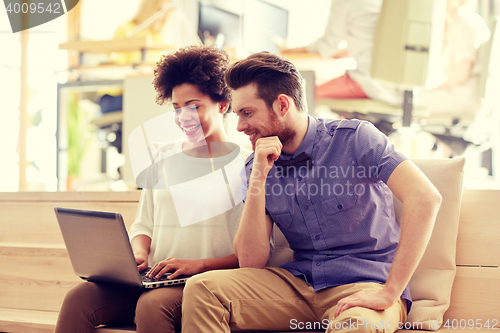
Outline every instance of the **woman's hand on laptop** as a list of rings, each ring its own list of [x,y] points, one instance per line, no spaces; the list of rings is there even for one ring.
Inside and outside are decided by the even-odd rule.
[[[143,253],[134,253],[134,255],[139,272],[140,272],[147,268],[148,266],[148,255]]]
[[[167,279],[173,279],[180,275],[193,275],[202,272],[204,268],[203,260],[192,260],[173,258],[168,258],[155,264],[146,276],[150,278],[159,278],[166,273],[171,272],[173,273]]]

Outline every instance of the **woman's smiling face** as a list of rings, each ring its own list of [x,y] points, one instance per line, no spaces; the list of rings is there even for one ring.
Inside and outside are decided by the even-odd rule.
[[[216,103],[208,96],[200,92],[197,86],[189,83],[185,83],[173,88],[172,93],[172,103],[174,110],[174,122],[183,132],[191,143],[199,142],[210,138],[217,130],[220,125],[220,117],[222,116],[219,112],[221,107],[220,103]]]

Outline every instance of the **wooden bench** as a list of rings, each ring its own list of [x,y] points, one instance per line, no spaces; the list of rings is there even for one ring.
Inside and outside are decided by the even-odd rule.
[[[129,192],[40,192],[0,193],[0,332],[52,332],[64,296],[68,290],[81,281],[73,272],[53,210],[54,206],[117,212],[122,213],[127,227],[133,222],[140,192]],[[467,190],[463,193],[457,249],[457,272],[453,287],[450,307],[444,319],[461,331],[460,326],[469,320],[485,322],[489,320],[490,326],[495,323],[498,330],[500,317],[500,190]],[[101,328],[100,333],[118,333],[131,332],[131,329]],[[486,332],[492,329],[478,330],[475,323],[473,329],[465,328],[470,332],[477,331]],[[448,331],[443,326],[439,331]]]
[[[74,274],[54,212],[54,206],[121,212],[128,227],[134,220],[140,191],[128,192],[32,192],[0,193],[0,286],[0,332],[52,332],[65,294],[74,286],[83,281]]]

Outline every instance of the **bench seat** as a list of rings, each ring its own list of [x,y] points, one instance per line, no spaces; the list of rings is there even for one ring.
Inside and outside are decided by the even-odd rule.
[[[128,228],[133,221],[140,194],[139,190],[128,192],[98,192],[36,193],[30,192],[0,193],[0,286],[0,332],[29,332],[44,333],[53,332],[63,297],[70,288],[81,281],[73,272],[53,211],[54,206],[121,212]],[[453,285],[450,307],[445,315],[445,320],[488,320],[497,320],[496,330],[500,319],[500,190],[469,190],[465,189],[462,198],[456,257],[457,273]],[[461,333],[500,332],[492,329],[449,329],[442,327],[438,332],[456,331]],[[98,333],[118,333],[133,332],[133,328],[113,328],[98,328]],[[412,331],[406,330],[400,333]]]

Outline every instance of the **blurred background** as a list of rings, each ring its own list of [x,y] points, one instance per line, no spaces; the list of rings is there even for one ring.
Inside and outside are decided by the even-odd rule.
[[[136,188],[128,155],[128,134],[146,121],[171,110],[170,105],[155,105],[155,93],[152,84],[155,62],[164,54],[172,53],[180,47],[198,43],[217,46],[227,51],[233,62],[259,50],[281,53],[295,64],[305,78],[309,114],[323,118],[360,118],[373,122],[402,151],[410,158],[445,158],[466,157],[466,186],[474,188],[500,188],[500,71],[495,61],[500,55],[495,36],[496,15],[500,15],[500,0],[455,1],[457,13],[473,32],[468,52],[461,49],[450,51],[452,35],[447,1],[427,1],[433,10],[422,9],[424,18],[416,17],[420,11],[410,6],[406,9],[382,8],[378,25],[367,33],[374,35],[371,76],[399,89],[406,98],[397,103],[370,98],[342,98],[318,94],[318,88],[336,78],[360,69],[352,47],[340,38],[334,42],[340,53],[329,56],[309,46],[327,34],[331,18],[330,10],[336,1],[324,0],[301,1],[297,0],[80,0],[73,10],[49,22],[19,33],[12,33],[6,10],[0,9],[0,191],[122,191]],[[383,31],[397,31],[388,19],[390,10],[402,10],[411,22],[419,22],[418,28],[403,22],[409,29],[400,55],[384,43],[398,43],[398,36]],[[452,79],[459,71],[450,65],[457,52],[468,53],[467,72],[462,79]],[[236,143],[248,144],[246,136],[236,131],[236,118],[231,114],[226,120],[226,130]],[[442,91],[456,94],[446,97],[457,103],[456,107],[445,101]],[[407,72],[419,80],[389,76]],[[453,87],[465,83],[470,95]]]

